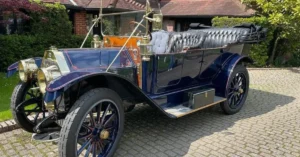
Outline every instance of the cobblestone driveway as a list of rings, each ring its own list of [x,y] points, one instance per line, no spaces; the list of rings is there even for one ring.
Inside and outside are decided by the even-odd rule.
[[[300,71],[296,70],[250,70],[251,88],[245,105],[241,112],[234,115],[229,116],[222,114],[218,106],[183,117],[179,119],[170,119],[149,107],[139,107],[132,112],[126,115],[125,133],[115,156],[119,157],[132,156],[140,157],[145,156],[192,156],[196,157],[205,156],[300,156]],[[0,156],[56,156],[57,150],[57,145],[50,143],[42,143],[31,141],[30,134],[26,133],[21,130],[15,130],[11,132],[0,134]]]

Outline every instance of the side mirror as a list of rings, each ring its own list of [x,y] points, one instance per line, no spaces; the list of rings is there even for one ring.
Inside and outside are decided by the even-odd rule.
[[[161,14],[153,14],[153,18],[152,27],[153,30],[162,30],[163,22],[163,15]]]

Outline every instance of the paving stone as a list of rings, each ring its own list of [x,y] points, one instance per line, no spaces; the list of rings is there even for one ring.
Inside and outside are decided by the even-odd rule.
[[[1,128],[0,132],[6,132],[8,130],[8,126],[5,122],[1,122],[0,124]]]
[[[138,105],[132,112],[126,114],[126,121],[124,133],[115,156],[116,157],[169,157],[174,156],[183,157],[201,157],[216,156],[221,157],[226,156],[230,157],[275,156],[300,156],[300,116],[299,112],[300,104],[300,88],[295,88],[300,86],[300,69],[296,70],[250,70],[250,88],[248,97],[242,110],[237,114],[228,116],[223,114],[219,106],[194,113],[178,119],[169,119],[152,108],[147,106]],[[4,133],[0,133],[0,157],[22,156],[35,156],[37,157],[58,156],[57,152],[58,150],[57,143],[43,143],[30,140],[32,135],[20,129],[18,129]],[[3,124],[1,121],[0,131]]]

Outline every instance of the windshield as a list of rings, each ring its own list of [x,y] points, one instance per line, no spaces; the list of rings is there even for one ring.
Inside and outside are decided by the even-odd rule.
[[[144,12],[139,13],[133,12],[135,13],[130,13],[114,15],[109,15],[103,16],[102,23],[102,31],[103,35],[118,36],[130,36],[134,29],[140,21],[141,21],[144,14]],[[141,25],[140,25],[137,30],[134,34],[133,36],[140,36],[144,35],[145,31],[145,29],[144,27],[146,22],[144,20],[141,27]]]

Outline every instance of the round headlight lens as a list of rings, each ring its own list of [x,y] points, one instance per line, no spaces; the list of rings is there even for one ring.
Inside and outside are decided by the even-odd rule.
[[[46,92],[46,88],[49,82],[58,77],[62,75],[61,74],[57,66],[54,65],[46,68],[42,68],[38,70],[37,76],[38,82],[40,89],[41,92],[44,93]]]
[[[27,77],[25,73],[24,65],[23,64],[21,60],[18,64],[19,78],[20,76],[21,81],[26,82],[27,81]]]
[[[18,66],[19,76],[21,80],[21,81],[25,82],[29,79],[34,77],[36,75],[34,75],[38,69],[37,65],[35,64],[35,60],[33,59],[25,59],[27,60],[23,60],[19,61]]]
[[[39,87],[41,92],[44,93],[46,92],[47,80],[46,72],[45,74],[43,69],[39,69],[37,73],[37,78]]]

